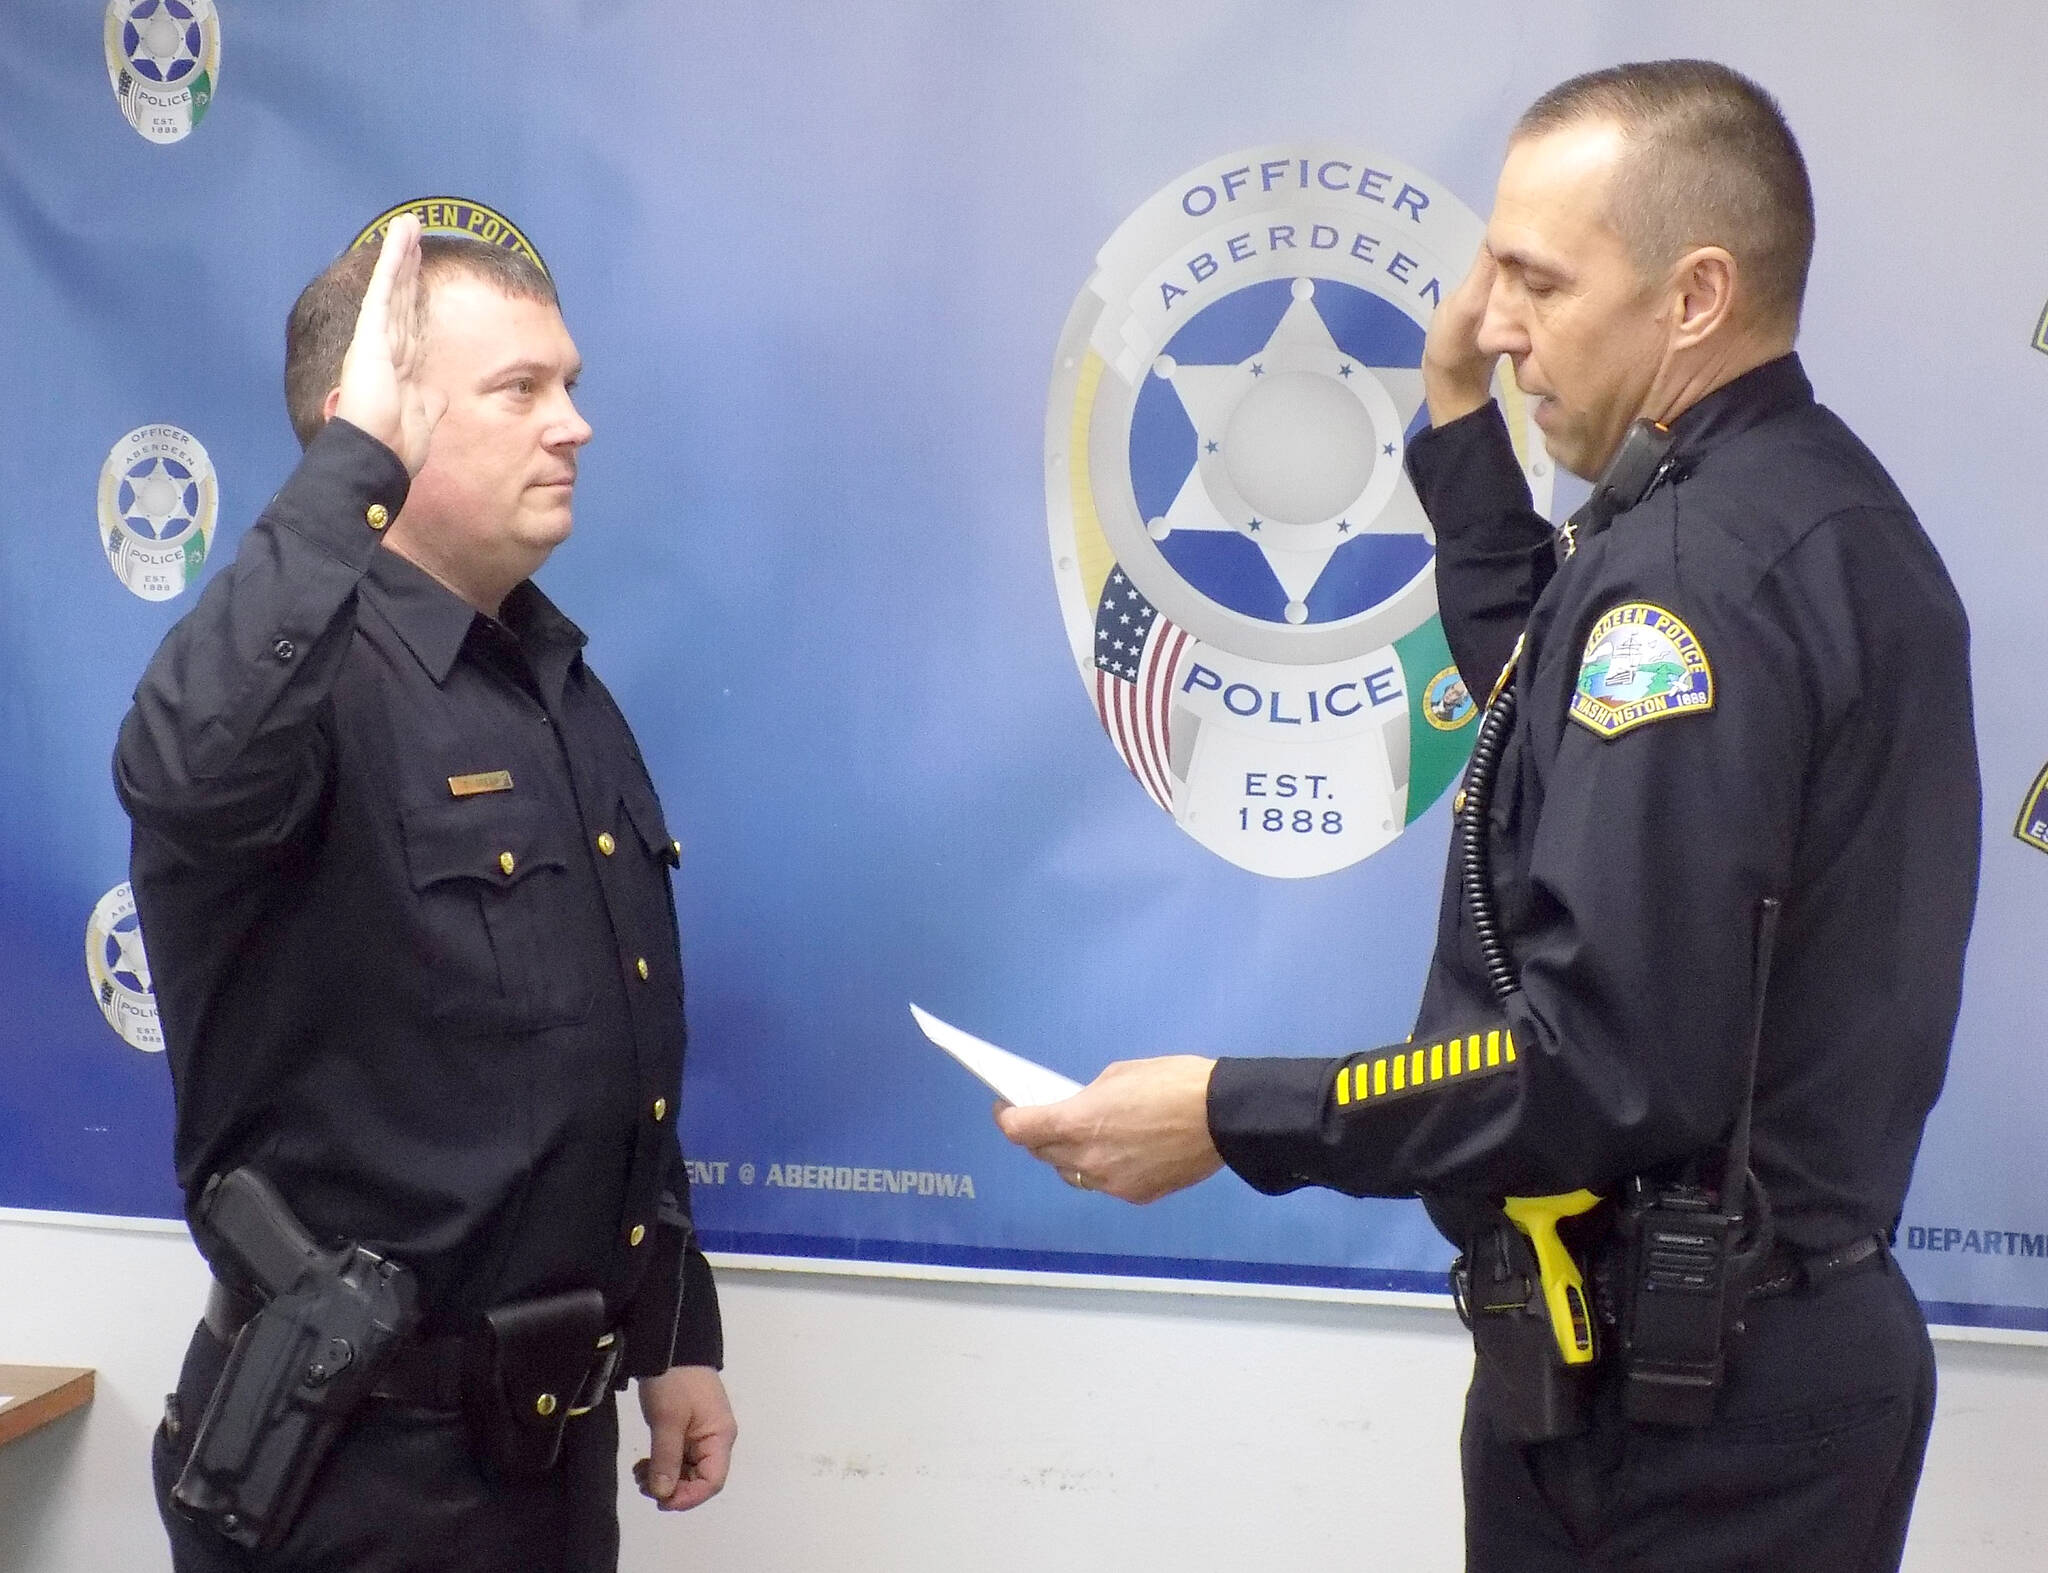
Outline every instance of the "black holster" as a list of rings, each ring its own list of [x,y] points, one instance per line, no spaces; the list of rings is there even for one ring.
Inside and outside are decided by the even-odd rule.
[[[241,1281],[255,1285],[266,1303],[236,1331],[223,1373],[202,1416],[189,1457],[171,1493],[177,1508],[236,1544],[256,1551],[274,1547],[289,1529],[325,1457],[373,1387],[393,1351],[419,1319],[415,1286],[407,1270],[355,1244],[324,1249],[306,1233],[273,1187],[256,1171],[244,1168],[210,1182],[198,1210],[198,1231]]]
[[[529,1478],[546,1473],[557,1461],[567,1420],[600,1404],[611,1389],[621,1350],[618,1335],[607,1330],[605,1301],[599,1290],[588,1289],[510,1304],[487,1313],[467,1345],[463,1405],[478,1459],[499,1479]]]
[[[1495,1214],[1450,1269],[1454,1303],[1473,1336],[1476,1358],[1471,1406],[1490,1421],[1501,1441],[1529,1444],[1577,1434],[1589,1424],[1594,1366],[1567,1366],[1560,1355],[1544,1301],[1535,1252],[1530,1240],[1504,1215]]]

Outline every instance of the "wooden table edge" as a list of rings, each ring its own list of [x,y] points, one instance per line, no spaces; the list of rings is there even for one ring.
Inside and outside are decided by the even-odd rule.
[[[0,1446],[4,1446],[89,1403],[95,1393],[95,1372],[92,1368],[4,1367],[0,1373],[37,1370],[48,1376],[61,1375],[62,1379],[43,1391],[27,1397],[0,1412]],[[0,1391],[4,1391],[5,1376],[0,1376]]]

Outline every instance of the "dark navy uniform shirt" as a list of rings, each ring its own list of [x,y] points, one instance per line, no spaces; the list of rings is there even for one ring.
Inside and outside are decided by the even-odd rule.
[[[1667,478],[1559,567],[1494,405],[1421,436],[1410,469],[1437,533],[1439,598],[1454,658],[1475,693],[1486,694],[1526,625],[1514,722],[1491,810],[1492,883],[1521,987],[1502,1007],[1489,987],[1452,861],[1419,1020],[1411,1041],[1336,1060],[1223,1060],[1210,1085],[1210,1125],[1226,1162],[1269,1193],[1314,1183],[1361,1195],[1424,1194],[1441,1222],[1467,1200],[1594,1189],[1724,1152],[1738,1110],[1753,1002],[1753,947],[1761,898],[1783,900],[1757,1075],[1753,1167],[1771,1194],[1781,1240],[1815,1250],[1893,1227],[1950,1048],[1977,879],[1980,812],[1965,615],[1935,551],[1880,465],[1836,417],[1817,404],[1796,358],[1787,355],[1720,388],[1678,418]]]
[[[580,654],[585,636],[527,582],[489,619],[380,542],[407,495],[407,474],[388,448],[335,420],[151,662],[120,733],[116,786],[134,822],[132,882],[151,960],[176,1097],[176,1166],[190,1206],[210,1176],[246,1162],[265,1172],[316,1235],[359,1241],[418,1272],[431,1330],[455,1330],[484,1309],[531,1296],[597,1286],[628,1330],[626,1366],[633,1375],[721,1359],[716,1292],[688,1231],[687,1176],[676,1134],[684,1040],[682,981],[670,876],[678,854],[626,721]]]

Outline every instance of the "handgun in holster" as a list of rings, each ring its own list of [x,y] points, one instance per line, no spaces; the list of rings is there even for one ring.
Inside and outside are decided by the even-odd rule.
[[[322,1462],[374,1385],[393,1349],[411,1334],[419,1317],[416,1285],[408,1270],[356,1244],[324,1249],[302,1226],[272,1184],[254,1169],[243,1167],[209,1181],[195,1215],[195,1231],[217,1269],[255,1291],[263,1306],[238,1332],[171,1497],[179,1508],[239,1546],[258,1551],[273,1548],[290,1529]]]
[[[1504,1440],[1522,1443],[1550,1440],[1583,1431],[1590,1413],[1591,1371],[1600,1352],[1595,1319],[1579,1255],[1559,1229],[1562,1224],[1590,1235],[1601,1199],[1587,1190],[1546,1197],[1509,1198],[1472,1240],[1452,1268],[1453,1298],[1475,1341],[1475,1401]]]

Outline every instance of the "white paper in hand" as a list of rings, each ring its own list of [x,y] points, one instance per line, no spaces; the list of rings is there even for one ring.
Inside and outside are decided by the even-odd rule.
[[[1005,1102],[1022,1107],[1058,1102],[1082,1090],[1080,1084],[1052,1070],[978,1038],[944,1022],[912,1003],[910,1009],[914,1019],[926,1036],[986,1084]]]

